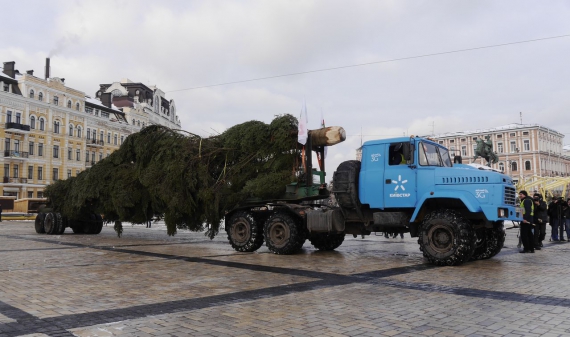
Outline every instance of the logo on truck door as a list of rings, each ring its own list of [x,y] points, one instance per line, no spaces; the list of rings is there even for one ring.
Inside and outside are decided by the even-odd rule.
[[[410,197],[410,193],[405,193],[406,189],[404,185],[409,181],[407,180],[402,180],[402,176],[398,174],[398,180],[392,180],[392,183],[396,185],[394,189],[395,193],[391,193],[389,197],[399,197],[397,198],[404,197]]]

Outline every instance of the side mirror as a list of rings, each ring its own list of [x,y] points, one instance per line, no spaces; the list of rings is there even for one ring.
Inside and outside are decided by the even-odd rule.
[[[412,143],[403,143],[403,147],[402,152],[403,150],[404,159],[409,162],[413,161],[414,144]]]

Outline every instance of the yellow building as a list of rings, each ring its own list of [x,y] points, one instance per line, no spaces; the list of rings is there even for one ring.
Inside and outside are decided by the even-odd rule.
[[[97,93],[98,99],[91,98],[83,92],[66,86],[64,79],[50,76],[49,58],[47,59],[45,78],[35,77],[32,70],[22,73],[15,69],[15,62],[5,62],[0,77],[0,136],[2,140],[3,154],[0,158],[3,166],[3,178],[0,184],[0,192],[2,196],[20,198],[42,198],[45,186],[56,180],[75,176],[109,155],[119,147],[127,136],[154,122],[148,119],[142,124],[128,123],[124,112],[113,104],[113,97],[111,93]],[[166,126],[179,128],[180,124],[177,116],[173,116],[174,123]]]

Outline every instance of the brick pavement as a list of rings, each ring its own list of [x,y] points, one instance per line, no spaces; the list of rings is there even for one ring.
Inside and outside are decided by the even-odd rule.
[[[426,263],[418,249],[417,239],[388,239],[378,236],[354,239],[350,236],[336,252],[317,252],[307,243],[300,254],[289,256],[274,256],[264,247],[255,253],[239,253],[232,250],[222,233],[212,241],[197,233],[181,232],[169,238],[163,229],[125,226],[123,237],[117,238],[111,227],[105,227],[100,235],[74,235],[68,228],[64,236],[35,235],[32,222],[2,222],[0,229],[0,336],[349,336],[570,336],[570,269],[567,262],[570,244],[551,244],[534,254],[518,254],[516,232],[509,229],[504,250],[493,259],[468,263],[457,267],[434,267]]]

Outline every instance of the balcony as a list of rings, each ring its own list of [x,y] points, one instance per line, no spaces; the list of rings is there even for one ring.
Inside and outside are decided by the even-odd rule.
[[[11,177],[3,177],[3,183],[6,184],[27,184],[28,180],[27,178]]]
[[[104,146],[104,142],[103,140],[99,140],[87,139],[86,144],[86,145],[91,147],[95,147],[99,148]]]
[[[8,150],[4,151],[4,157],[7,158],[24,160],[28,158],[29,154],[28,152],[17,151],[13,150]]]
[[[29,133],[30,131],[30,127],[31,126],[18,123],[11,122],[7,122],[6,124],[5,122],[5,130],[8,131],[13,131],[19,133]]]

